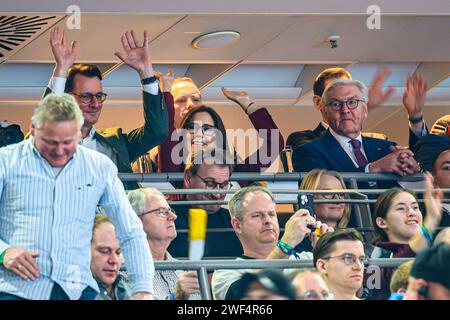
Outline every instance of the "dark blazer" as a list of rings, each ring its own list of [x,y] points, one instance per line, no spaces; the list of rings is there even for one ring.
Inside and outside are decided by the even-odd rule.
[[[409,149],[412,150],[413,150],[420,138],[421,137],[417,137],[411,129],[409,129]],[[426,134],[430,133],[427,127],[425,123]]]
[[[313,130],[307,130],[294,132],[289,135],[287,139],[286,145],[290,145],[292,148],[294,150],[299,147],[307,143],[320,138],[321,137],[325,134],[327,130],[323,127],[322,123],[318,123],[320,124]]]
[[[307,172],[316,168],[332,170],[340,172],[364,172],[364,168],[357,168],[353,162],[331,133],[328,130],[323,137],[312,142],[306,144],[298,148],[293,151],[293,164],[295,172]],[[392,152],[388,148],[396,143],[384,140],[366,137],[362,137],[362,142],[364,150],[368,159],[369,163],[378,160]]]
[[[168,114],[161,92],[158,92],[158,95],[153,95],[143,91],[144,119],[144,126],[135,129],[128,133],[123,133],[122,128],[117,127],[102,129],[97,129],[94,136],[97,140],[102,142],[111,147],[115,154],[117,154],[117,165],[119,173],[132,173],[131,163],[137,159],[142,155],[146,154],[147,151],[160,144],[165,140],[168,132]],[[140,186],[135,182],[124,182],[125,189],[135,189]],[[51,93],[51,89],[47,88],[43,96]],[[125,117],[123,121],[126,121],[126,114]]]

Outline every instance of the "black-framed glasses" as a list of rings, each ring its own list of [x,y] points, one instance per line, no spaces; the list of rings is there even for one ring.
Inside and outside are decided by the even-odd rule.
[[[298,297],[299,300],[333,300],[334,298],[334,294],[330,291],[322,290],[324,291],[318,292],[314,290],[308,290],[310,291],[306,291],[305,294]]]
[[[360,102],[366,103],[364,102],[366,101],[362,99],[352,98],[350,99],[345,101],[334,99],[326,104],[327,106],[332,108],[335,111],[340,111],[344,105],[347,105],[348,109],[352,110],[353,109],[357,108]]]
[[[220,183],[211,178],[204,178],[196,174],[196,176],[200,178],[205,185],[206,187],[206,189],[216,189],[218,185],[219,189],[229,189],[231,188],[231,184],[229,181],[225,181]]]
[[[202,124],[194,122],[195,123],[188,123],[184,125],[184,129],[188,130],[191,133],[195,133],[199,130],[201,130],[204,135],[213,135],[215,132],[216,127],[208,124]]]
[[[369,260],[367,256],[364,256],[356,257],[356,255],[347,253],[338,256],[322,258],[323,259],[325,260],[338,258],[342,260],[343,260],[346,265],[354,265],[358,260],[360,264],[364,266],[369,264]]]
[[[88,103],[92,102],[94,97],[100,102],[104,102],[106,100],[107,94],[102,92],[99,92],[95,94],[89,93],[83,93],[79,94],[77,93],[71,92],[72,95],[79,97],[82,102],[84,103]]]
[[[172,208],[170,208],[161,207],[148,211],[144,212],[140,215],[141,217],[147,214],[155,212],[160,216],[166,218],[171,214],[177,216],[175,212]]]

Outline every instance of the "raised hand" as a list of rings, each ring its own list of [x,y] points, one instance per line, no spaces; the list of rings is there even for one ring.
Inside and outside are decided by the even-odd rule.
[[[430,173],[426,172],[424,175],[425,181],[425,192],[424,197],[426,209],[426,216],[424,220],[424,224],[430,231],[434,231],[440,224],[442,216],[442,206],[443,192],[438,188],[434,189],[434,178]]]
[[[422,74],[419,73],[413,76],[408,72],[406,84],[406,88],[405,92],[403,96],[403,104],[407,112],[410,119],[422,116],[426,96],[427,88],[428,90],[427,84]]]
[[[310,214],[307,209],[300,209],[292,215],[286,223],[285,227],[285,231],[281,240],[289,245],[293,248],[295,247],[304,240],[305,236],[310,235],[311,231],[308,227],[308,225],[316,226],[316,221]]]
[[[126,64],[137,71],[142,79],[144,79],[153,76],[154,74],[150,57],[148,45],[148,35],[147,31],[144,31],[144,40],[142,46],[137,38],[133,30],[127,31],[121,37],[121,41],[125,53],[120,52],[116,52],[115,55]]]
[[[165,92],[171,92],[172,86],[174,80],[173,69],[169,68],[167,73],[165,74],[164,74],[161,72],[155,71],[155,76],[160,82],[160,86],[162,91]]]
[[[56,64],[53,74],[54,77],[60,77],[67,78],[67,70],[74,64],[76,56],[75,53],[77,46],[77,41],[72,41],[70,47],[66,43],[66,32],[65,30],[61,32],[59,28],[55,26],[50,32],[50,44],[54,58],[55,58]]]
[[[386,67],[382,67],[377,73],[372,80],[369,90],[368,95],[369,95],[368,100],[369,100],[367,104],[369,110],[378,106],[387,101],[396,89],[392,86],[390,86],[385,90],[383,92],[383,85],[385,81],[390,74],[390,69]]]
[[[229,90],[224,87],[221,88],[221,89],[226,98],[236,103],[241,106],[241,107],[246,113],[250,113],[248,111],[250,105],[254,105],[254,104],[248,95],[247,92],[243,91],[235,91]]]

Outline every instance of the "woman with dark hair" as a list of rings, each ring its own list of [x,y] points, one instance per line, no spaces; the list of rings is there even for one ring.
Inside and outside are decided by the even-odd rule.
[[[418,201],[414,192],[408,189],[398,188],[394,188],[386,191],[378,197],[375,207],[373,218],[377,240],[374,241],[374,245],[381,248],[389,250],[393,253],[392,257],[397,258],[415,257],[416,254],[432,245],[433,239],[433,235],[440,222],[442,215],[442,204],[441,206],[442,193],[438,190],[433,190],[433,177],[427,173],[425,175],[425,187],[426,191],[424,196],[427,214],[424,219],[419,207]],[[372,297],[378,299],[386,299],[389,295],[389,285],[393,270],[392,268],[381,268],[381,288],[377,289],[371,290]]]
[[[191,79],[185,78],[172,80],[170,72],[168,75],[161,75],[163,83],[164,98],[169,112],[169,133],[165,142],[160,145],[158,153],[158,172],[183,172],[187,153],[180,159],[174,159],[174,155],[179,155],[178,149],[173,152],[177,145],[181,150],[184,146],[179,144],[181,137],[188,146],[198,145],[204,147],[215,143],[218,148],[227,149],[227,135],[222,119],[215,110],[202,104],[200,92]],[[230,91],[222,88],[223,93],[228,99],[237,103],[246,113],[260,137],[264,139],[262,147],[253,155],[249,156],[246,160],[237,162],[236,170],[243,172],[260,172],[262,167],[269,167],[271,163],[263,163],[258,152],[263,151],[271,152],[273,142],[271,138],[273,129],[278,133],[278,147],[274,153],[265,155],[272,162],[284,147],[284,140],[267,109],[256,105],[245,92]],[[175,133],[178,128],[186,129],[180,134]],[[232,155],[236,153],[228,148]],[[261,135],[265,130],[268,135]],[[177,125],[180,120],[179,128]]]

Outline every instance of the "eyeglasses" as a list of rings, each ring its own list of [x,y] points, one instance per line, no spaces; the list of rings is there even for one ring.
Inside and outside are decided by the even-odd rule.
[[[207,124],[191,123],[187,123],[189,124],[185,124],[184,129],[188,130],[191,133],[195,133],[199,130],[201,130],[204,135],[212,135],[215,133],[215,129],[216,129],[214,126]]]
[[[309,290],[303,295],[298,297],[299,300],[332,300],[334,299],[334,295],[331,291],[327,291],[325,290],[321,292],[318,292],[314,290]]]
[[[352,110],[353,109],[357,108],[360,102],[366,103],[365,102],[365,100],[361,99],[351,98],[351,99],[344,101],[334,99],[330,102],[326,104],[326,105],[330,107],[335,111],[340,111],[344,105],[347,105],[348,109]]]
[[[219,189],[229,189],[231,188],[231,184],[229,181],[225,181],[220,183],[211,178],[203,178],[197,174],[195,175],[200,178],[206,186],[206,189],[216,189],[218,185]]]
[[[359,261],[360,264],[364,266],[369,264],[369,260],[367,256],[363,256],[357,257],[353,254],[347,254],[349,253],[338,256],[331,257],[321,258],[325,260],[328,259],[333,259],[338,258],[343,260],[346,265],[353,265],[357,262],[355,261]]]
[[[171,214],[177,216],[174,210],[170,208],[168,208],[161,207],[148,211],[144,212],[140,215],[141,217],[145,215],[150,213],[157,212],[159,216],[166,218]]]
[[[325,193],[327,194],[317,194],[318,197],[321,197],[328,200],[337,199],[347,199],[349,198],[347,194],[329,193]]]
[[[89,93],[83,93],[79,94],[72,92],[71,94],[80,98],[80,100],[84,103],[88,103],[92,102],[94,97],[100,102],[104,102],[106,100],[107,94],[102,92],[99,92],[95,94]]]

